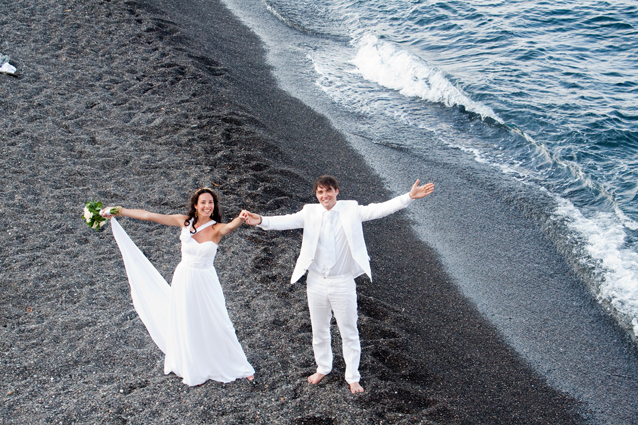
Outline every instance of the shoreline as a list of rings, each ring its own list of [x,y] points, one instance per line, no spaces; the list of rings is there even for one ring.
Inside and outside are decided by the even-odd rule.
[[[389,199],[382,182],[327,120],[279,89],[266,64],[262,45],[220,2],[211,2],[207,16],[193,17],[185,7],[180,17],[167,15],[171,2],[101,2],[65,6],[39,0],[28,5],[8,4],[0,7],[16,24],[2,46],[22,76],[2,79],[2,122],[8,141],[3,145],[5,190],[0,206],[5,222],[0,230],[2,249],[0,348],[3,376],[1,415],[3,423],[47,422],[134,423],[352,423],[585,423],[576,401],[556,391],[526,365],[453,286],[433,251],[418,240],[402,212],[365,228],[375,282],[358,278],[363,395],[351,397],[344,380],[338,333],[334,328],[335,371],[315,387],[304,381],[314,370],[304,284],[287,284],[301,240],[297,231],[268,233],[244,227],[222,241],[216,265],[239,341],[257,372],[258,386],[241,382],[186,387],[177,376],[162,374],[163,358],[133,310],[122,261],[108,226],[98,234],[79,222],[83,203],[90,198],[161,212],[183,211],[189,193],[198,186],[213,185],[229,218],[243,208],[269,214],[293,212],[314,199],[310,189],[315,176],[328,172],[339,177],[343,197],[366,203]],[[179,258],[179,241],[175,230],[126,219],[121,225],[168,281]],[[429,307],[418,316],[406,314],[395,291]]]

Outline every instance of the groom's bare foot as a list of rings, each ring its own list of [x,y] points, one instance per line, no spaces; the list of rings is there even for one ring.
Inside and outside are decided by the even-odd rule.
[[[308,377],[308,382],[312,384],[317,384],[326,376],[318,372]]]
[[[358,382],[355,382],[350,384],[350,389],[352,394],[359,393],[363,393],[364,391],[364,390]]]

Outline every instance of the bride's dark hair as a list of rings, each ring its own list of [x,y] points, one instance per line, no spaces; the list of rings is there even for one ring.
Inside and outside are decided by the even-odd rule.
[[[208,193],[213,196],[214,204],[214,208],[210,218],[216,222],[221,223],[222,219],[222,214],[217,195],[212,189],[208,188],[200,188],[195,192],[190,201],[189,206],[188,218],[185,221],[185,226],[188,226],[191,220],[193,220],[192,225],[193,229],[198,220],[196,208],[200,195],[204,193]],[[191,233],[197,233],[194,232],[191,229]]]

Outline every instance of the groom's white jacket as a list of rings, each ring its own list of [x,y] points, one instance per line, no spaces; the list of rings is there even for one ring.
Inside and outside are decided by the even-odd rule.
[[[365,243],[362,226],[362,222],[384,217],[408,206],[413,201],[407,193],[382,203],[361,206],[355,201],[338,201],[332,210],[338,212],[352,255],[357,267],[353,272],[355,277],[365,273],[371,278],[371,271],[367,249]],[[303,239],[299,257],[291,278],[291,283],[295,282],[306,272],[313,261],[317,248],[323,213],[325,209],[322,205],[318,204],[306,204],[298,213],[280,216],[263,217],[259,227],[265,230],[286,230],[303,228]]]

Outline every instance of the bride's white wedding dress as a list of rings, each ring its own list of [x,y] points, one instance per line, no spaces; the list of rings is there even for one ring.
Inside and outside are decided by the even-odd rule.
[[[172,372],[183,378],[185,384],[192,386],[201,384],[209,379],[221,382],[228,382],[253,375],[255,371],[248,362],[236,336],[235,331],[226,309],[225,300],[213,263],[217,250],[217,244],[210,242],[199,243],[193,238],[188,228],[183,228],[180,237],[182,244],[182,260],[175,270],[170,286],[129,237],[116,220],[112,217],[111,222],[113,233],[122,254],[130,284],[133,303],[137,312],[156,344],[165,354],[164,374]],[[199,228],[200,230],[215,222],[209,222]]]

